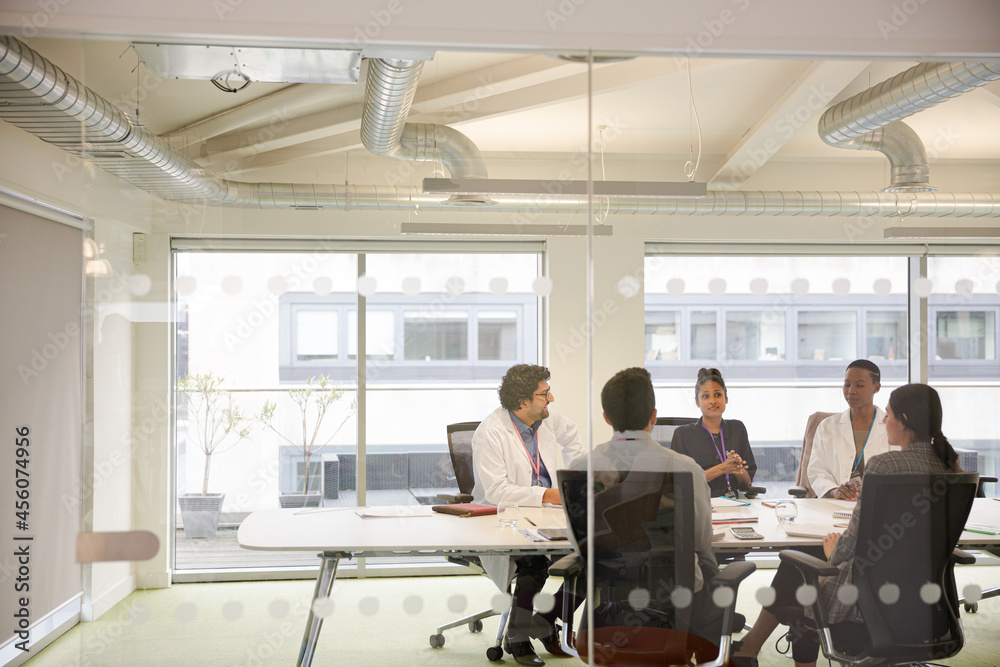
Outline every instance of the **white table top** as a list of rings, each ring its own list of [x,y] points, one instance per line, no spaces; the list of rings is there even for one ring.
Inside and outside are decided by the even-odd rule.
[[[290,550],[364,552],[466,551],[473,552],[547,551],[564,552],[569,550],[569,542],[531,542],[515,529],[498,527],[496,516],[468,518],[439,514],[417,517],[363,519],[357,515],[356,508],[322,508],[313,510],[279,509],[253,512],[240,526],[238,537],[240,547],[256,550]],[[820,544],[820,539],[787,536],[778,523],[773,509],[761,506],[762,500],[753,500],[748,507],[713,511],[713,517],[733,515],[758,516],[758,522],[745,524],[764,536],[763,540],[741,541],[731,536],[726,525],[713,525],[715,533],[723,533],[723,538],[713,541],[713,547],[720,549],[769,549]],[[832,532],[842,532],[848,520],[833,519],[833,511],[847,508],[841,502],[825,499],[799,499],[797,523],[827,524]],[[522,508],[522,519],[518,527],[531,528],[524,519],[529,518],[540,528],[566,526],[562,508]],[[968,523],[1000,526],[1000,503],[992,499],[976,499]],[[1000,537],[965,531],[958,545],[1000,547]]]
[[[368,552],[466,550],[479,552],[494,551],[570,551],[569,541],[532,542],[513,528],[499,528],[496,515],[467,518],[435,513],[426,516],[391,518],[360,518],[354,508],[322,508],[313,510],[287,509],[265,510],[254,512],[243,521],[237,533],[240,547],[257,550],[295,550]],[[562,508],[522,508],[518,528],[532,528],[524,519],[529,518],[540,528],[566,527]]]

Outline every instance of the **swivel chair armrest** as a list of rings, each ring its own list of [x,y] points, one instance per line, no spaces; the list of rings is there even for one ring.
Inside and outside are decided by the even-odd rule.
[[[713,577],[710,585],[713,589],[722,586],[728,586],[736,589],[742,581],[755,571],[756,567],[755,563],[747,561],[735,561],[721,569],[719,573]]]
[[[767,490],[765,487],[755,486],[752,485],[747,487],[743,490],[744,494],[747,499],[751,499],[756,498],[760,494],[765,494]]]
[[[993,476],[986,476],[980,475],[979,480],[979,484],[988,483],[996,483],[998,480],[998,478]]]
[[[808,495],[808,491],[805,487],[799,486],[793,486],[788,489],[788,493],[792,496],[798,498],[804,498]]]
[[[584,566],[584,560],[577,554],[574,553],[564,556],[550,566],[548,570],[549,575],[566,578],[574,577],[582,571]]]
[[[784,550],[778,553],[781,561],[786,562],[798,569],[809,583],[814,584],[818,581],[818,576],[833,576],[838,574],[838,569],[826,561],[804,553],[792,550]]]
[[[472,495],[459,493],[460,494],[438,494],[436,499],[443,501],[448,504],[467,503],[471,503],[474,499]]]
[[[976,558],[967,552],[955,547],[951,556],[951,560],[953,564],[970,565],[974,565],[976,562]]]

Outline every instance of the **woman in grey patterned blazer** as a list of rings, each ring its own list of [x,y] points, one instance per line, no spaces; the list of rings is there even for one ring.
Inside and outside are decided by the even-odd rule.
[[[864,475],[939,473],[961,472],[956,453],[941,430],[942,408],[938,393],[932,387],[922,384],[909,384],[896,389],[890,396],[884,421],[889,444],[901,449],[873,456]],[[850,584],[857,539],[858,521],[864,497],[863,489],[849,525],[843,534],[831,533],[824,538],[823,545],[827,560],[838,568],[837,576],[821,577],[819,594],[829,623],[863,620],[853,602],[845,603],[836,594],[844,584]],[[770,610],[797,605],[794,592],[801,584],[801,576],[790,566],[781,564],[772,582],[776,595],[774,603],[764,608],[750,632],[735,647],[734,665],[755,665],[757,652],[779,623]],[[790,631],[795,667],[814,666],[818,655],[818,642],[815,630]]]

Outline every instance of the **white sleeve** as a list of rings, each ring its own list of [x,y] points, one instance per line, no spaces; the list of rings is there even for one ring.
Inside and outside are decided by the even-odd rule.
[[[821,498],[828,492],[839,487],[841,482],[835,469],[835,462],[834,449],[836,445],[836,417],[829,417],[820,423],[815,434],[807,471],[809,482],[816,495]]]
[[[514,500],[519,506],[540,507],[545,488],[536,486],[519,486],[509,473],[508,464],[505,455],[511,453],[504,443],[508,435],[499,428],[484,430],[477,430],[473,439],[473,453],[474,473],[480,486],[484,489],[484,502],[495,505],[506,500]]]
[[[578,428],[574,422],[559,413],[559,422],[555,431],[556,441],[561,448],[563,466],[568,469],[579,468],[585,468],[586,452],[579,435]],[[550,471],[554,482],[554,471]]]

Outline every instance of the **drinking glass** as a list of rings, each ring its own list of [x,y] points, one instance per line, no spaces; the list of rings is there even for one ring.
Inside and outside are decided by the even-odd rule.
[[[796,502],[789,500],[778,502],[775,506],[775,512],[779,525],[790,525],[794,522],[798,514]]]
[[[515,501],[507,501],[499,502],[497,515],[500,527],[514,527],[518,522],[520,517],[519,506]]]

